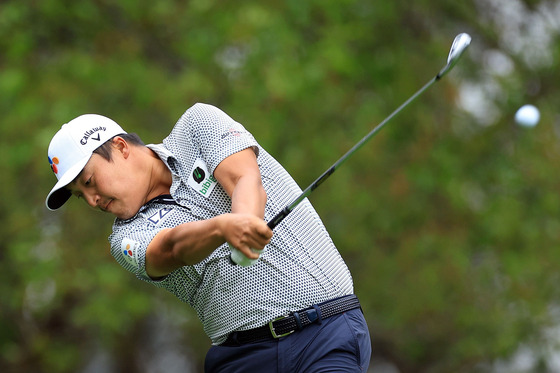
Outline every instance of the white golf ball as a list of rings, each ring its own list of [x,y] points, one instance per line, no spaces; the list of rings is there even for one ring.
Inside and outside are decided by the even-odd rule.
[[[519,108],[515,115],[515,121],[520,125],[526,127],[532,127],[536,126],[539,121],[540,117],[540,111],[534,106],[529,104],[523,106]]]

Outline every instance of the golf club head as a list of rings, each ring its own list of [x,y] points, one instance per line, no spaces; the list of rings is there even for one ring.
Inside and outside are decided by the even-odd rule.
[[[447,65],[441,70],[437,76],[437,79],[439,79],[452,69],[468,46],[469,46],[472,39],[470,35],[466,33],[461,33],[456,36],[451,47],[447,61]]]

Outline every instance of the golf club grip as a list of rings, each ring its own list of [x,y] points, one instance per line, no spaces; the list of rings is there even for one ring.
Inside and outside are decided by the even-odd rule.
[[[273,217],[267,224],[270,229],[272,230],[289,214],[292,210],[287,206]]]

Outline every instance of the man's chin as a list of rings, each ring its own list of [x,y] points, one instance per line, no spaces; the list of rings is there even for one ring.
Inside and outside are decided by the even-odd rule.
[[[122,211],[120,212],[109,212],[113,215],[119,219],[123,220],[127,220],[132,218],[137,214],[137,210],[136,212],[127,211],[123,212]]]
[[[115,213],[117,214],[111,214],[113,215],[117,218],[121,220],[127,220],[135,216],[134,215],[134,214],[122,214]]]

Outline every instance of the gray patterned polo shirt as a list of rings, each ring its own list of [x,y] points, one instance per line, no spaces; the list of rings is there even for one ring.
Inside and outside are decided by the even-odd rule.
[[[256,152],[263,183],[268,198],[265,210],[265,221],[269,220],[299,195],[302,191],[283,167],[259,145],[245,128],[216,107],[199,103],[188,109],[176,124],[169,136],[159,145],[148,145],[170,169],[173,179],[169,196],[159,197],[145,204],[133,218],[126,220],[116,219],[110,236],[111,252],[120,265],[141,279],[169,291],[195,309],[207,334],[215,345],[222,343],[232,331],[245,330],[258,327],[281,315],[337,297],[354,293],[350,272],[333,243],[320,218],[307,199],[303,202],[275,228],[273,238],[255,265],[248,267],[233,265],[229,259],[230,251],[227,244],[221,245],[209,256],[198,264],[177,269],[162,279],[154,280],[147,275],[145,268],[146,248],[155,235],[163,229],[194,221],[211,218],[231,211],[231,200],[212,175],[219,163],[227,157],[250,147]]]

